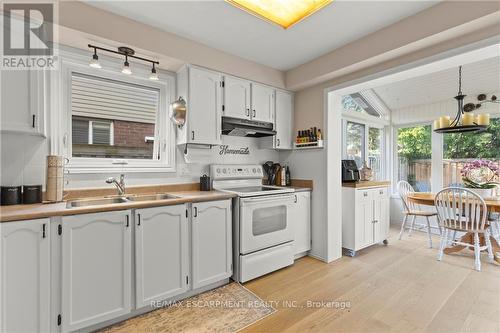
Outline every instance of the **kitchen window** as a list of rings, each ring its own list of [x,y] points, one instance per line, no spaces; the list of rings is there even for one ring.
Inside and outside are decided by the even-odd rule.
[[[64,101],[68,111],[65,115],[68,126],[64,140],[65,152],[69,160],[68,170],[72,173],[107,172],[117,171],[124,172],[148,172],[153,171],[168,172],[175,171],[175,147],[173,126],[168,118],[168,107],[173,93],[174,79],[168,74],[160,76],[160,80],[154,82],[148,79],[150,69],[135,65],[133,75],[125,75],[111,68],[117,65],[115,60],[110,60],[108,65],[100,69],[90,68],[87,63],[81,64],[72,59],[67,61],[62,62],[63,74],[62,78]],[[107,64],[105,59],[102,63]]]

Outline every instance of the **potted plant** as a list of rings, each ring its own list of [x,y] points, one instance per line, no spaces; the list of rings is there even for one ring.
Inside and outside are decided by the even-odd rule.
[[[485,199],[493,197],[493,190],[499,183],[492,180],[499,175],[500,172],[498,166],[494,162],[487,160],[475,160],[465,164],[461,172],[463,182],[466,187],[472,190]]]

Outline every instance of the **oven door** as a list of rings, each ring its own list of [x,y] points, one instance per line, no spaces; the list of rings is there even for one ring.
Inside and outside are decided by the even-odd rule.
[[[245,254],[249,253],[293,240],[294,232],[290,216],[291,208],[295,201],[295,196],[291,194],[280,195],[264,196],[245,198],[240,198],[240,254]]]

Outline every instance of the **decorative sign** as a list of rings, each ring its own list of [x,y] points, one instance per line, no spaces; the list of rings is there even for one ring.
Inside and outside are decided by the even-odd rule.
[[[229,154],[234,155],[248,155],[250,154],[250,150],[248,146],[246,147],[236,148],[234,149],[229,147],[229,145],[222,145],[220,146],[219,155],[225,155]]]

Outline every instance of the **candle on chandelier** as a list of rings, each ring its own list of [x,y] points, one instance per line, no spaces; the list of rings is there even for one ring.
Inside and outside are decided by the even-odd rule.
[[[441,128],[445,128],[450,126],[450,117],[448,116],[441,116],[439,119],[439,127]]]
[[[473,125],[474,123],[474,115],[471,113],[464,113],[462,120],[462,125],[466,126],[467,125]]]
[[[477,125],[479,125],[488,126],[490,122],[490,116],[487,112],[486,114],[479,114],[477,117],[476,121]]]

